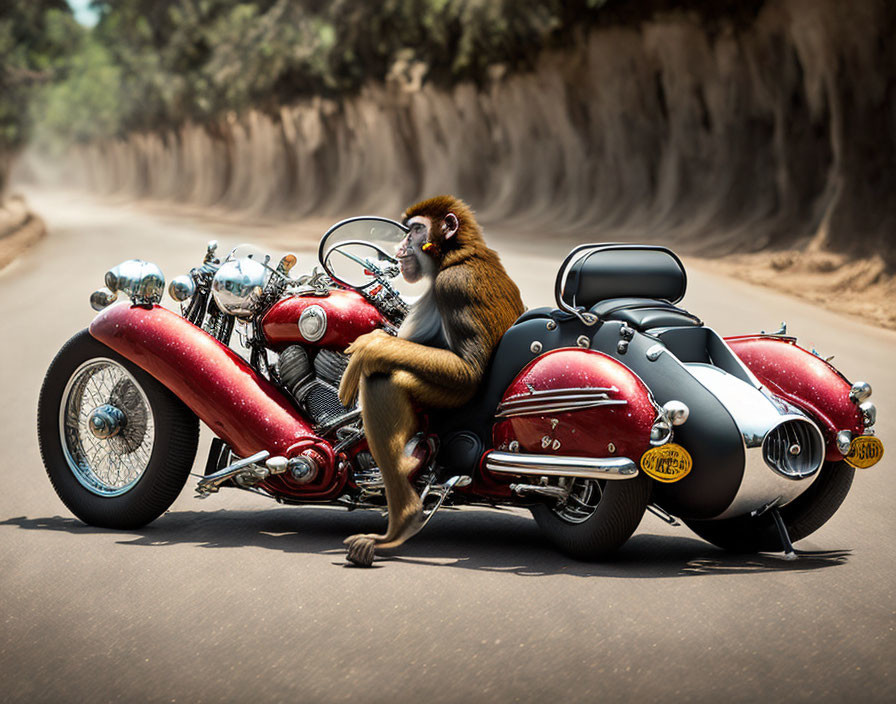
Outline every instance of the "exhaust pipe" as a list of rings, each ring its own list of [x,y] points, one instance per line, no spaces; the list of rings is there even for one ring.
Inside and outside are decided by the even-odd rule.
[[[525,454],[496,451],[491,451],[484,457],[484,467],[490,472],[507,475],[551,476],[606,480],[629,479],[637,476],[639,472],[633,460],[623,457],[599,458]]]

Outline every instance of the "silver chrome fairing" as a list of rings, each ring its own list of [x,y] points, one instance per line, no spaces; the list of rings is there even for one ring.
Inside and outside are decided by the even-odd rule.
[[[720,400],[732,416],[743,437],[745,463],[742,481],[736,495],[727,508],[715,518],[726,518],[744,515],[772,504],[779,506],[787,504],[805,491],[814,480],[824,460],[825,448],[823,436],[815,424],[799,410],[779,399],[712,365],[700,363],[686,363],[686,367],[692,376]]]

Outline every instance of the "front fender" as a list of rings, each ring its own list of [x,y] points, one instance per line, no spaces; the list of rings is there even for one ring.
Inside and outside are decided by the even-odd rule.
[[[864,433],[863,419],[857,406],[849,400],[850,384],[834,367],[814,354],[798,346],[792,338],[764,336],[725,337],[725,341],[762,384],[770,390],[815,418],[821,426],[826,445],[826,461],[838,461],[844,459],[836,444],[837,431],[847,430],[856,435]]]
[[[306,447],[320,442],[309,425],[275,386],[262,377],[234,352],[214,338],[181,317],[159,306],[141,307],[122,303],[106,309],[97,316],[88,329],[92,336],[140,367],[168,388],[239,455],[245,457],[267,449],[272,455],[295,454],[297,445]]]

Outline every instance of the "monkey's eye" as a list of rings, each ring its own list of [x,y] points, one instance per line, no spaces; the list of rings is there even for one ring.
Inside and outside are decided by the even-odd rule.
[[[424,232],[426,229],[424,224],[418,222],[414,223],[410,227],[410,231],[416,233]]]

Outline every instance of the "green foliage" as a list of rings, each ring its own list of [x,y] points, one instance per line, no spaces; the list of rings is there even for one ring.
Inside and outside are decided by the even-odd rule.
[[[280,105],[314,93],[339,97],[357,90],[367,81],[385,79],[395,64],[420,63],[425,69],[424,80],[444,85],[464,80],[487,81],[489,67],[497,63],[511,70],[529,67],[541,49],[573,36],[577,28],[596,19],[603,0],[259,0],[93,0],[101,20],[90,32],[69,26],[62,33],[55,19],[46,22],[41,35],[46,42],[68,41],[62,59],[56,59],[53,84],[43,90],[33,109],[41,141],[48,144],[171,127],[187,121],[213,122],[226,114],[253,108],[274,110]],[[0,23],[0,48],[5,38]]]

